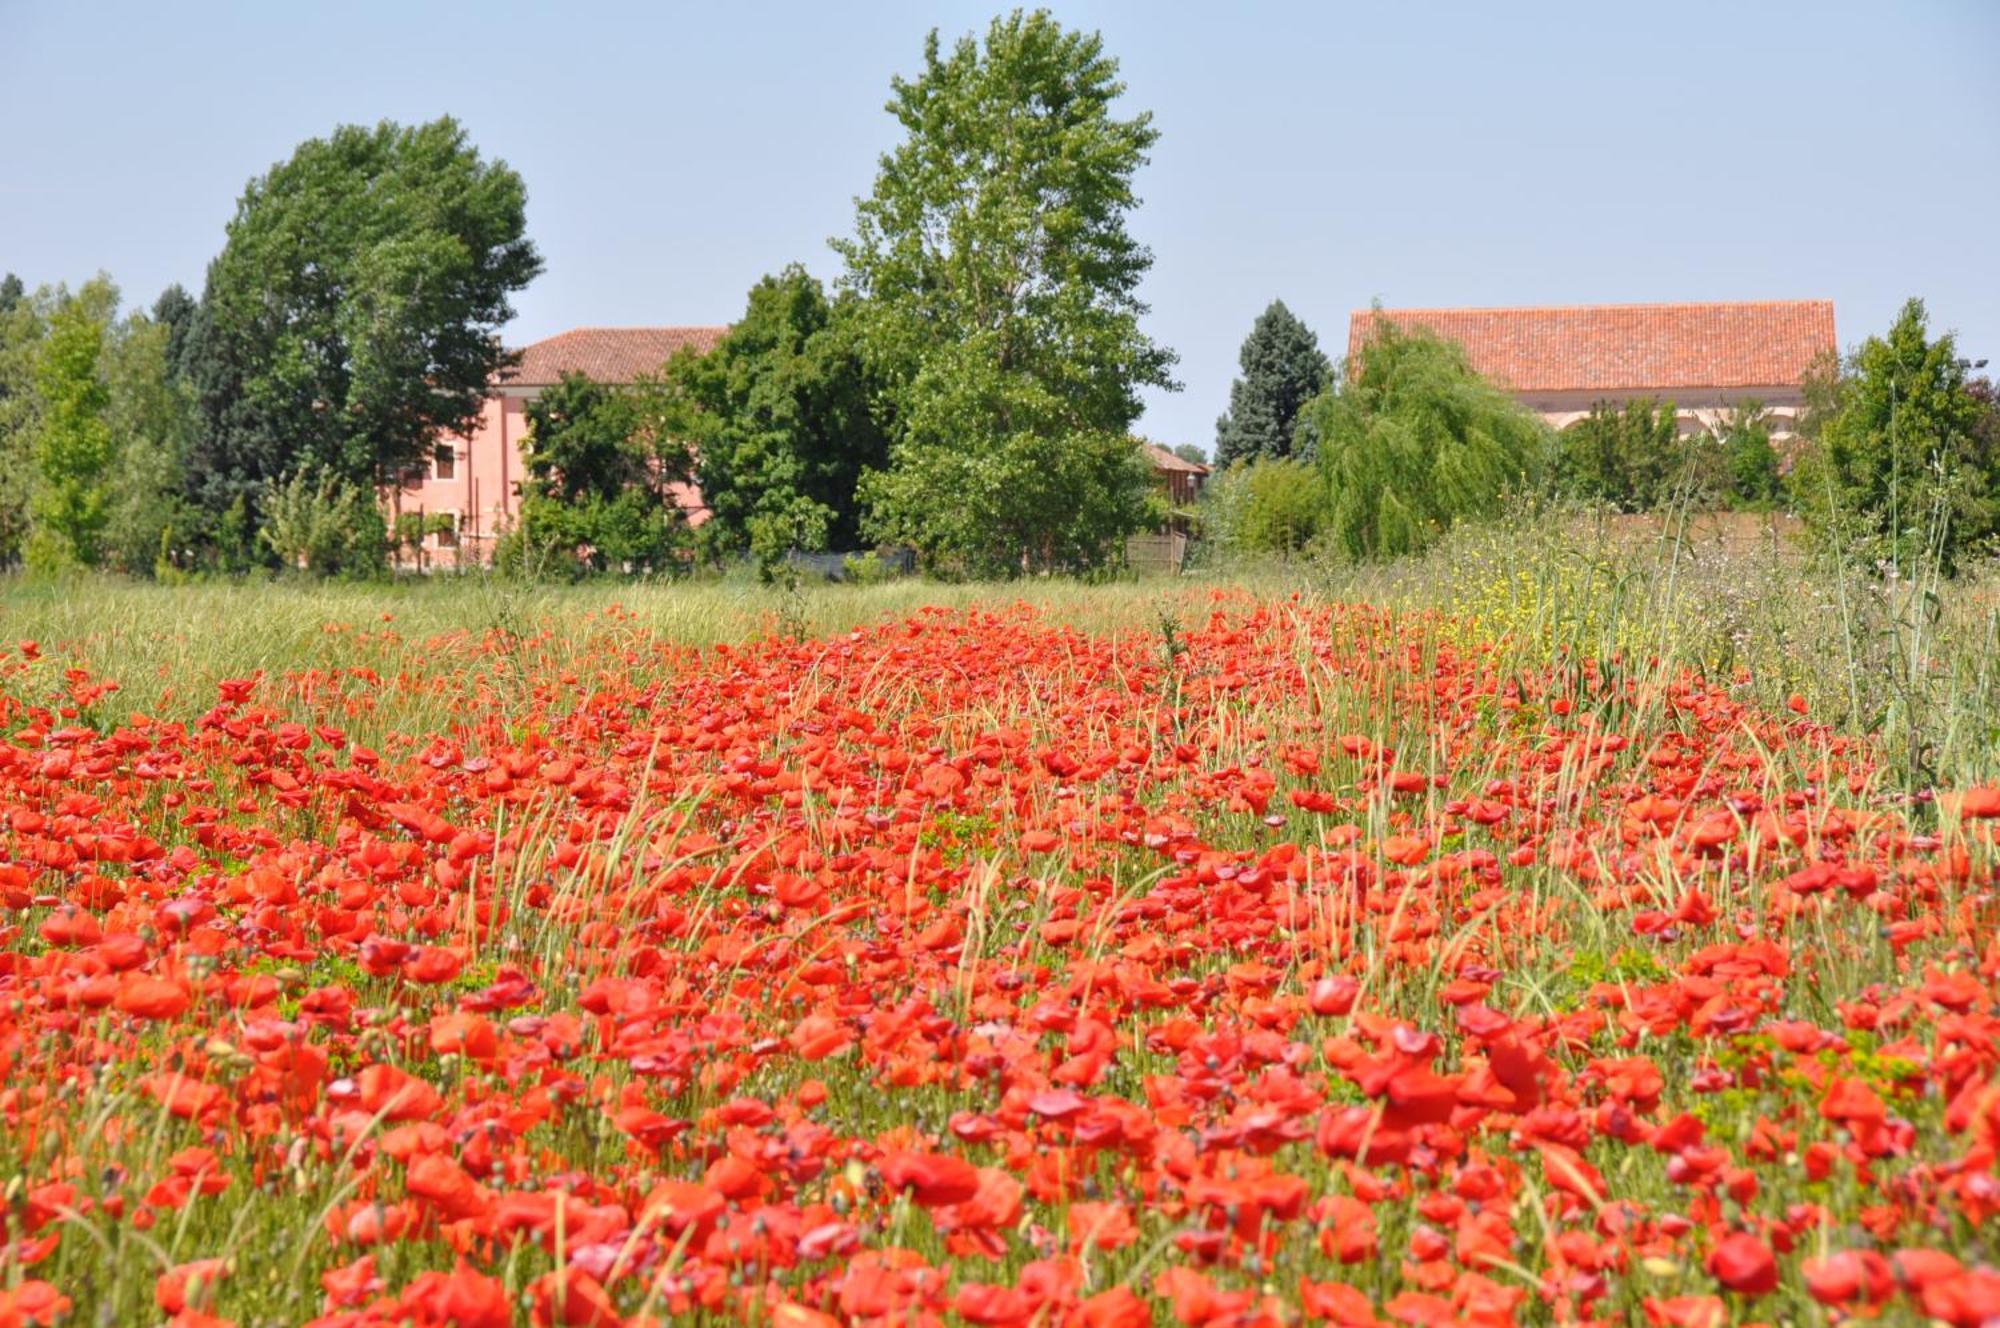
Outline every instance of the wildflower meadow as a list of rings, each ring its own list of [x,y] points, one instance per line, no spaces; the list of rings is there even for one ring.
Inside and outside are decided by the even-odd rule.
[[[1551,580],[1472,573],[1505,552],[1463,541],[1427,567],[1360,586],[1201,583],[996,589],[828,588],[787,598],[707,587],[495,593],[470,588],[9,590],[0,668],[0,1150],[6,1178],[0,1324],[456,1325],[1163,1325],[1991,1323],[2000,1312],[2000,959],[1993,880],[2000,788],[1977,777],[1984,741],[1947,746],[1959,779],[1913,788],[1885,730],[1849,720],[1841,663],[1738,622],[1735,661],[1674,616],[1670,579],[1544,557]],[[1961,732],[1982,714],[1966,689],[1949,702]]]

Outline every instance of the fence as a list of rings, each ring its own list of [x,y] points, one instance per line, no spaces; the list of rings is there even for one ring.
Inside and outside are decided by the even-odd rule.
[[[1127,559],[1133,569],[1142,572],[1178,574],[1185,564],[1190,541],[1185,532],[1169,531],[1135,535],[1129,538],[1126,547]]]
[[[788,555],[788,564],[802,572],[836,582],[849,578],[849,560],[866,558],[872,555],[885,571],[898,575],[907,575],[915,569],[915,552],[905,547],[865,551],[812,553],[795,551]]]

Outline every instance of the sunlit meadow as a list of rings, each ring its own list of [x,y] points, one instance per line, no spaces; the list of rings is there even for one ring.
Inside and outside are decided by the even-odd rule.
[[[1818,574],[1779,544],[1532,525],[1455,537],[1423,560],[1362,573],[1310,567],[1103,586],[757,588],[716,583],[548,591],[470,579],[403,587],[15,585],[0,593],[0,1157],[6,1178],[0,1324],[319,1325],[965,1324],[1007,1326],[1837,1322],[1987,1324],[2000,1316],[2000,1036],[1992,606],[1978,583],[1919,588]]]

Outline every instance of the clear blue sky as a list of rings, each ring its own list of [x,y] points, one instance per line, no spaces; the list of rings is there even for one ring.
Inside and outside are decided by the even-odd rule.
[[[1269,299],[1282,296],[1340,354],[1348,312],[1377,297],[1394,306],[1832,297],[1843,345],[1885,326],[1904,297],[1918,293],[1969,355],[2000,357],[2000,2],[1871,3],[1167,4],[1054,4],[1065,23],[1101,30],[1129,85],[1128,106],[1153,110],[1163,137],[1142,177],[1134,231],[1155,250],[1149,330],[1181,354],[1182,393],[1151,396],[1141,428],[1161,441],[1211,443],[1244,332]],[[245,180],[338,123],[457,115],[481,148],[518,168],[530,187],[529,224],[548,269],[519,299],[509,341],[522,342],[576,325],[728,322],[756,277],[794,259],[832,277],[827,237],[845,231],[894,128],[883,107],[891,74],[916,68],[925,31],[983,29],[992,4],[765,4],[83,3],[0,0],[0,265],[30,282],[79,282],[102,268],[136,301],[177,280],[197,290]]]

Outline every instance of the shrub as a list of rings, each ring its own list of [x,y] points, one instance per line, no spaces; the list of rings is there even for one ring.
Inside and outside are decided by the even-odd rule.
[[[1292,458],[1238,462],[1216,475],[1204,497],[1204,525],[1221,547],[1233,552],[1287,557],[1308,547],[1325,527],[1329,516],[1325,483],[1315,466]]]
[[[1779,455],[1771,440],[1770,417],[1758,403],[1740,405],[1723,423],[1719,430],[1728,489],[1726,496],[1727,505],[1737,510],[1760,511],[1770,510],[1781,501],[1784,491]]]
[[[329,472],[302,472],[282,484],[272,483],[266,492],[260,538],[285,565],[312,576],[378,577],[386,572],[388,529],[375,495],[367,488],[345,482]]]

